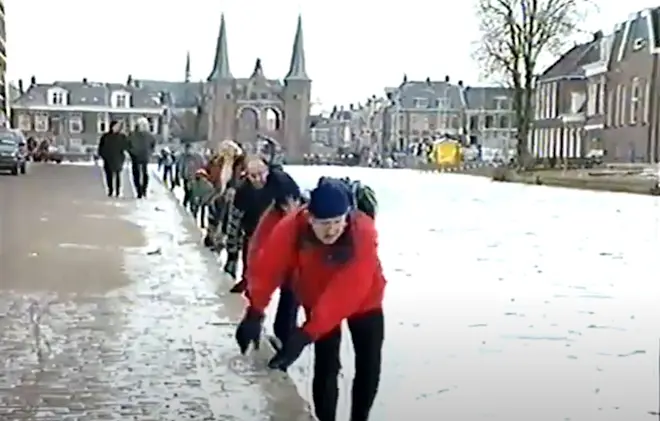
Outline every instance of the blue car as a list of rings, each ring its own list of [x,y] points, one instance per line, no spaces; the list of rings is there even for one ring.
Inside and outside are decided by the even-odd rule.
[[[0,171],[8,171],[13,175],[25,174],[27,169],[26,143],[21,133],[13,130],[2,130],[0,133]]]

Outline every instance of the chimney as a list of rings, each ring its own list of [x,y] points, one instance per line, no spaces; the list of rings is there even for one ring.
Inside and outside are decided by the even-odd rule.
[[[24,80],[20,79],[18,81],[18,87],[20,94],[23,94],[24,92],[24,86],[23,81]]]
[[[459,80],[458,82],[458,86],[462,88],[464,85],[462,80]]]
[[[83,78],[82,81],[82,82],[84,85],[88,85],[88,80],[87,78]]]
[[[32,75],[34,76],[31,76],[30,80],[30,84],[31,86],[35,86],[37,82],[36,81],[36,76]]]
[[[599,30],[593,33],[593,41],[597,41],[603,38],[603,32]]]
[[[447,75],[446,74],[444,81],[448,83],[449,81],[450,83],[450,77]]]
[[[354,104],[350,103],[352,104],[349,104],[349,110],[353,111],[354,109]]]
[[[133,84],[133,79],[132,75],[129,74],[127,78],[126,85],[128,86],[132,86]]]
[[[431,85],[431,81],[430,77],[427,77],[425,81],[427,85]]]
[[[402,84],[406,84],[408,81],[407,75],[405,74],[404,73],[403,78]]]

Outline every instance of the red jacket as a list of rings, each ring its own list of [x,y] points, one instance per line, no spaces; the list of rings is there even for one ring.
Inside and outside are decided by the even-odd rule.
[[[308,211],[304,209],[284,216],[274,227],[259,249],[259,258],[250,262],[252,266],[249,272],[248,284],[250,304],[254,310],[264,312],[269,303],[272,294],[290,272],[297,274],[291,280],[291,285],[298,299],[306,310],[307,320],[302,329],[315,340],[339,326],[343,320],[354,315],[381,308],[386,282],[377,253],[377,235],[374,220],[359,211],[352,218],[348,228],[351,242],[349,258],[344,262],[332,261],[332,252],[342,245],[323,245],[313,236],[307,222]]]
[[[248,244],[248,251],[247,262],[254,262],[257,256],[262,249],[266,240],[276,225],[285,215],[283,212],[281,212],[271,205],[260,218],[256,228],[252,235]],[[248,267],[248,280],[250,277],[249,272],[252,267],[252,263]]]

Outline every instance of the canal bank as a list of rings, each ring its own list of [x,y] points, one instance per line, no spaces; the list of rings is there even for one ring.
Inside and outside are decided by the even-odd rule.
[[[616,192],[655,196],[660,196],[660,188],[658,184],[658,178],[639,173],[634,173],[621,171],[589,170],[553,170],[518,172],[503,168],[496,168],[491,170],[491,178],[495,181],[568,188],[586,190]]]

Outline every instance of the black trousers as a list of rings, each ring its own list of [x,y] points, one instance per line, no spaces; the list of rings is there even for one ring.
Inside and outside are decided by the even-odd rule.
[[[283,345],[289,339],[290,335],[297,326],[297,318],[299,305],[293,291],[288,286],[284,285],[280,288],[280,295],[273,327],[274,333]]]
[[[132,171],[133,183],[138,197],[142,197],[146,195],[149,179],[148,168],[148,164],[145,162],[140,162],[132,161],[131,165]]]
[[[175,178],[173,165],[164,165],[163,168],[163,182],[165,186],[170,188],[174,188],[175,184]]]
[[[353,343],[355,355],[355,376],[353,380],[351,414],[350,421],[368,421],[370,412],[377,394],[380,378],[382,355],[382,349],[384,338],[384,318],[382,310],[375,310],[370,312],[354,316],[347,320]],[[319,421],[336,421],[336,414],[338,398],[338,375],[341,367],[340,360],[341,328],[337,328],[314,343],[315,354],[313,386],[313,398],[316,416]]]
[[[103,167],[108,194],[109,195],[114,195],[118,196],[120,194],[121,186],[121,169],[117,170],[104,162],[104,167]]]
[[[190,210],[191,198],[191,192],[190,183],[188,180],[184,179],[183,181],[183,185],[184,195],[182,200],[182,204],[184,208]]]

